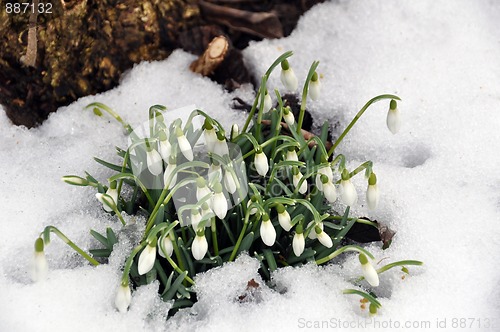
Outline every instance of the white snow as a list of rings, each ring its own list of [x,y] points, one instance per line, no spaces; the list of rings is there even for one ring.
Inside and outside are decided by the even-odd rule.
[[[499,266],[500,222],[500,23],[500,3],[491,0],[471,1],[336,1],[317,5],[303,17],[289,38],[254,43],[244,51],[245,61],[261,75],[278,55],[287,50],[295,51],[290,61],[301,85],[312,60],[320,60],[319,72],[323,77],[321,99],[307,104],[316,119],[338,122],[343,129],[366,101],[379,94],[392,93],[402,97],[399,107],[403,116],[402,130],[394,136],[384,126],[388,102],[373,104],[336,151],[347,155],[349,169],[372,159],[382,195],[379,207],[375,212],[363,208],[366,183],[361,173],[354,180],[360,200],[353,212],[387,222],[397,233],[391,247],[384,252],[375,245],[368,247],[379,260],[421,259],[424,267],[410,267],[411,275],[402,281],[400,271],[392,270],[381,275],[381,310],[376,319],[385,331],[400,331],[395,324],[414,323],[413,331],[438,329],[453,330],[455,319],[466,318],[466,331],[476,331],[492,322],[500,329],[500,270]],[[359,309],[359,297],[340,293],[351,285],[345,281],[361,272],[356,257],[349,255],[342,268],[336,265],[280,269],[274,276],[275,290],[264,285],[257,272],[258,263],[247,256],[197,277],[198,304],[164,322],[169,305],[157,297],[157,282],[133,292],[130,312],[121,315],[112,305],[119,282],[121,265],[131,244],[123,243],[114,252],[109,264],[92,267],[54,236],[46,251],[50,267],[48,280],[32,285],[28,273],[35,238],[46,225],[53,224],[86,250],[93,243],[88,229],[102,231],[109,226],[119,232],[120,223],[103,212],[91,189],[70,186],[60,181],[61,175],[82,175],[85,170],[102,180],[111,175],[91,159],[95,156],[114,161],[114,145],[125,147],[126,138],[120,125],[108,116],[100,118],[82,107],[95,100],[109,105],[134,126],[146,120],[149,106],[162,103],[170,109],[195,104],[217,117],[226,126],[243,120],[242,114],[228,108],[234,95],[250,101],[251,87],[230,94],[206,78],[199,77],[186,69],[194,57],[178,50],[166,61],[139,64],[124,77],[119,87],[101,95],[85,97],[53,114],[41,127],[29,130],[11,125],[4,113],[0,112],[1,207],[0,256],[0,331],[169,331],[193,329],[206,331],[305,330],[316,324],[334,330],[343,322],[350,325],[349,331],[373,329],[373,325],[363,326],[367,314]],[[246,304],[236,301],[252,278],[262,286]],[[281,87],[278,72],[270,80],[271,87]]]

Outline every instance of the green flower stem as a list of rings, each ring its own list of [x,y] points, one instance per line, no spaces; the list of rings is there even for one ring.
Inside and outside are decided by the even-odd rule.
[[[200,110],[194,110],[190,115],[186,123],[186,125],[191,123],[193,118],[198,115],[202,116],[210,121],[212,124],[213,125],[215,124],[223,136],[225,136],[225,131],[223,127],[218,121],[214,119],[204,112]]]
[[[246,212],[243,227],[241,231],[236,244],[232,252],[228,261],[233,261],[235,258],[242,241],[245,235],[246,230],[248,226],[249,220],[249,211],[251,210],[252,204],[251,206]]]
[[[137,245],[131,252],[125,263],[125,264],[122,276],[122,285],[128,285],[130,270],[133,263],[133,260],[136,255],[145,247],[147,243],[146,241],[143,241]]]
[[[299,118],[297,124],[297,134],[301,135],[301,131],[304,117],[305,113],[307,98],[309,84],[311,79],[319,64],[319,61],[314,61],[311,66],[310,68],[303,88],[301,105],[300,109]]]
[[[332,146],[328,153],[328,156],[331,156],[334,152],[336,148],[351,129],[367,109],[370,105],[378,101],[386,99],[391,99],[402,100],[397,96],[389,94],[383,94],[385,95],[380,95],[373,98],[366,103],[363,107],[356,115]]]
[[[174,270],[180,275],[185,272],[188,273],[187,271],[183,271],[172,259],[171,257],[167,256],[166,257],[167,261],[168,261]],[[194,285],[195,284],[192,278],[190,278],[186,273],[186,277],[183,279],[185,280],[192,285]]]
[[[334,158],[330,164],[331,166],[335,166],[338,161],[339,165],[339,172],[343,172],[342,171],[345,167],[346,159],[344,155],[343,154],[339,154]]]
[[[257,115],[257,120],[255,126],[255,130],[254,134],[256,139],[259,144],[262,140],[262,130],[261,128],[264,103],[267,82],[267,78],[265,75],[262,79],[261,84],[259,88],[258,95],[255,97],[259,99],[259,104],[260,106]]]
[[[352,177],[359,173],[360,172],[364,169],[366,170],[365,176],[368,178],[371,174],[372,172],[373,162],[371,161],[366,161],[351,172],[350,172],[349,176]]]
[[[288,51],[284,53],[279,57],[278,57],[268,69],[264,75],[263,78],[265,77],[267,82],[269,76],[276,66],[278,65],[284,60],[289,57],[293,55],[293,51]],[[259,88],[258,92],[255,99],[250,112],[244,125],[241,132],[244,133],[247,131],[249,125],[251,120],[252,120],[256,110],[259,99],[260,94],[261,92],[261,88]]]
[[[173,245],[174,252],[176,256],[181,272],[186,270],[187,263],[185,262],[181,253],[179,247],[177,243],[178,238],[175,237],[175,233],[174,232],[170,232],[169,235]]]
[[[130,135],[133,131],[132,127],[122,119],[119,115],[106,105],[98,102],[93,102],[95,103],[88,104],[85,108],[85,109],[93,107],[96,107],[105,111],[118,121],[125,128]]]
[[[364,219],[360,218],[348,218],[346,219],[350,221],[355,220],[355,222],[356,222],[372,226],[376,228],[378,228],[378,224],[369,220]],[[327,219],[332,220],[342,220],[343,218],[343,216],[330,215]]]
[[[359,295],[364,298],[366,299],[376,306],[377,308],[381,308],[381,304],[380,303],[376,298],[369,294],[365,292],[359,290],[353,289],[345,289],[344,291],[343,289],[343,294],[354,294]]]
[[[217,237],[216,226],[216,220],[213,216],[211,219],[211,227],[212,239],[214,251],[214,255],[217,256],[219,255],[218,241]]]
[[[123,217],[118,209],[116,204],[107,204],[107,203],[105,200],[104,203],[105,204],[110,208],[112,209],[112,210],[116,215],[119,219],[123,226],[124,225],[125,227],[126,223],[124,219],[123,218]],[[105,196],[109,198],[111,200],[113,200],[112,197],[106,194],[103,194],[103,196]]]
[[[56,235],[64,242],[74,250],[79,253],[79,254],[93,265],[96,266],[101,264],[98,262],[74,243],[58,229],[56,227],[52,226],[47,226],[41,234],[40,236],[44,235],[43,236],[45,244],[48,245],[50,242],[50,232],[54,233]]]
[[[329,255],[318,260],[317,259],[315,264],[320,265],[327,262],[341,254],[348,251],[354,251],[365,254],[366,255],[372,259],[374,259],[374,256],[369,252],[363,248],[358,246],[352,245],[347,245],[335,251]]]

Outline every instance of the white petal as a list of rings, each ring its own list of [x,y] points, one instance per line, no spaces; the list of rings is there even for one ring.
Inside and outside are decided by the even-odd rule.
[[[297,188],[298,185],[303,176],[300,172],[293,176],[293,183],[295,188]],[[306,193],[307,189],[307,182],[308,181],[304,180],[301,185],[298,191],[302,194]]]
[[[208,243],[204,235],[202,236],[197,235],[193,241],[191,250],[192,250],[193,257],[197,260],[199,260],[203,259],[207,252],[208,248]]]
[[[127,310],[131,302],[131,291],[129,286],[128,285],[126,286],[120,285],[117,291],[115,299],[115,305],[118,310],[122,313],[128,312],[127,311]]]
[[[303,253],[305,246],[305,241],[303,233],[295,233],[295,234],[292,241],[292,246],[294,254],[298,257]]]
[[[332,239],[331,238],[326,232],[322,231],[318,234],[316,234],[318,239],[321,244],[328,248],[331,248],[333,245]]]
[[[342,201],[345,205],[352,206],[356,204],[357,200],[357,194],[356,190],[354,186],[350,180],[341,180],[341,195]]]
[[[335,202],[335,201],[337,198],[337,194],[335,186],[332,182],[328,181],[327,183],[323,184],[323,192],[325,196],[326,199],[331,203]]]
[[[187,160],[192,161],[194,157],[193,154],[192,148],[189,142],[185,136],[186,135],[182,135],[177,137],[179,147],[182,153]]]
[[[278,220],[281,227],[286,231],[290,231],[290,230],[292,226],[291,222],[291,218],[288,212],[285,210],[284,212],[280,213],[278,213]]]
[[[226,139],[222,140],[217,139],[217,140],[214,144],[214,153],[220,156],[228,155],[229,153],[229,151],[227,143],[225,140]]]
[[[378,275],[376,271],[370,262],[366,263],[368,264],[362,264],[362,268],[363,274],[366,280],[371,286],[376,287],[379,285],[379,279]]]
[[[366,198],[367,204],[370,209],[376,209],[377,206],[379,201],[380,193],[379,193],[377,185],[376,184],[374,185],[368,185],[367,191],[366,194]]]
[[[209,152],[214,152],[214,146],[217,140],[217,135],[214,128],[213,128],[209,130],[206,130],[205,128],[204,133],[205,141]]]
[[[213,211],[220,219],[224,219],[227,213],[228,207],[228,206],[226,198],[222,192],[218,193],[215,193],[213,197],[212,198],[212,202],[211,207]]]
[[[280,76],[280,78],[282,83],[288,91],[292,92],[296,91],[298,86],[298,82],[297,78],[294,73],[293,69],[291,67],[286,70],[282,70]]]
[[[118,199],[118,193],[117,189],[108,188],[108,189],[106,192],[106,194],[112,198],[113,200],[114,205],[117,205]],[[102,198],[102,195],[101,197],[101,201],[103,204],[103,207],[105,211],[109,212],[114,211],[108,205],[103,203]]]
[[[153,150],[146,152],[147,162],[147,166],[150,172],[154,175],[158,175],[162,173],[163,169],[163,161],[161,156],[158,151],[157,151],[153,149]]]
[[[292,126],[295,122],[295,119],[293,114],[291,111],[287,114],[283,114],[283,117],[288,126]]]
[[[271,221],[267,220],[268,221],[262,221],[260,228],[260,233],[262,240],[267,246],[271,246],[274,245],[276,238],[276,232],[273,225],[272,225]]]
[[[139,257],[138,266],[138,271],[139,275],[141,275],[145,274],[151,270],[153,268],[156,257],[156,246],[151,246],[148,244],[143,250],[140,255]]]
[[[387,116],[387,120],[386,121],[388,129],[394,134],[395,134],[400,131],[401,125],[401,119],[400,112],[398,108],[396,108],[393,110],[389,109]]]
[[[259,175],[264,176],[266,175],[269,169],[269,166],[268,161],[266,155],[262,152],[255,154],[255,166],[257,171]]]
[[[200,200],[208,195],[212,195],[212,192],[206,185],[202,187],[197,187],[196,196],[197,200],[200,201]]]
[[[230,172],[226,171],[225,173],[224,180],[225,187],[230,194],[234,194],[236,192],[237,188],[237,186],[233,176]]]
[[[266,93],[264,99],[263,112],[266,113],[270,111],[273,105],[271,96],[268,94],[270,93]]]
[[[252,207],[249,213],[251,215],[255,214],[256,212],[257,214],[258,209],[254,207]],[[247,208],[251,205],[252,201],[250,200],[248,200],[247,207]]]
[[[212,164],[211,165],[208,172],[209,183],[217,182],[221,182],[223,177],[222,174],[221,166],[220,165],[216,165]]]
[[[315,228],[313,228],[310,232],[308,236],[309,239],[316,239],[317,237],[317,235],[315,231]],[[320,222],[317,226],[322,230],[324,229],[324,226],[322,222]],[[308,228],[314,223],[316,222],[312,221],[307,225],[307,229]]]
[[[173,251],[173,245],[172,241],[168,235],[167,235],[162,238],[161,242],[159,240],[158,245],[158,251],[160,256],[166,258],[167,256],[169,257],[172,255]],[[164,250],[162,250],[162,246],[161,248],[162,245]]]
[[[199,213],[200,212],[195,210],[195,211],[191,213],[191,225],[193,229],[196,232],[198,230],[198,226],[202,219],[202,215]]]
[[[315,80],[317,81],[311,81],[309,85],[309,95],[313,101],[319,99],[320,96],[321,84],[319,79]]]
[[[34,256],[32,269],[31,273],[31,277],[34,282],[38,282],[46,279],[46,278],[48,274],[48,265],[44,251],[38,252],[35,251]]]
[[[298,157],[296,152],[295,150],[289,151],[291,150],[287,150],[286,156],[286,160],[289,161],[298,161]]]
[[[169,177],[174,170],[177,166],[176,164],[168,164],[165,171],[164,176],[164,183],[166,184],[168,180]],[[175,185],[177,181],[177,174],[175,174],[172,179],[168,187],[168,189],[172,189]]]

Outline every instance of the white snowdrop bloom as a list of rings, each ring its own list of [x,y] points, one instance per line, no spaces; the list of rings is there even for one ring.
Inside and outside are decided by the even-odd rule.
[[[315,181],[317,188],[321,191],[323,191],[322,181],[321,179],[321,175],[325,175],[331,183],[333,180],[333,172],[331,168],[328,163],[328,166],[321,167],[318,171],[316,175]]]
[[[202,177],[198,177],[198,178],[196,181],[196,187],[197,185],[196,192],[196,199],[199,201],[204,198],[208,195],[212,195],[212,191],[208,187],[204,178]]]
[[[395,134],[400,131],[401,125],[401,117],[400,112],[397,106],[397,102],[395,100],[391,100],[390,105],[390,107],[388,111],[386,123],[389,130],[394,134]]]
[[[192,243],[191,248],[192,254],[195,260],[200,260],[204,258],[208,250],[208,243],[205,236],[204,232],[200,232],[202,233],[197,233]]]
[[[356,204],[357,200],[357,193],[355,188],[350,179],[346,180],[341,180],[340,189],[341,187],[341,197],[342,201],[345,205],[352,206]]]
[[[225,137],[221,137],[221,138],[218,137],[214,144],[214,149],[213,153],[214,153],[220,156],[229,155],[229,149]]]
[[[379,285],[379,279],[377,271],[375,269],[369,261],[366,255],[361,253],[359,255],[359,260],[361,264],[363,275],[366,280],[371,286],[376,287]]]
[[[174,170],[177,166],[176,162],[171,158],[170,161],[170,163],[168,163],[164,173],[164,184],[167,184],[168,181],[170,176],[173,172]],[[175,185],[177,181],[177,174],[178,173],[174,174],[168,186],[168,189],[172,189]]]
[[[113,211],[112,207],[116,207],[116,205],[114,199],[110,196],[108,194],[96,193],[95,196],[102,204],[105,211],[109,212]]]
[[[205,123],[205,125],[204,136],[208,151],[210,152],[214,152],[214,146],[217,140],[217,135],[215,130],[206,118]]]
[[[147,244],[141,253],[139,257],[138,264],[138,271],[139,275],[141,275],[145,274],[150,271],[153,267],[156,259],[156,240],[155,240],[151,243]]]
[[[106,192],[106,196],[107,194],[113,201],[113,205],[116,206],[118,201],[118,192],[116,186],[116,181],[112,181]],[[96,196],[98,199],[103,205],[104,210],[107,212],[110,212],[114,210],[111,207],[104,203],[104,200],[102,194],[98,197]]]
[[[121,284],[118,288],[115,299],[115,307],[122,313],[126,313],[131,302],[131,291],[129,286]]]
[[[285,208],[282,204],[279,204],[276,209],[278,213],[278,220],[280,225],[284,230],[288,232],[292,227],[291,218],[289,214]]]
[[[273,105],[272,99],[267,90],[266,90],[264,98],[263,110],[263,113],[267,113],[268,112],[272,109]]]
[[[286,155],[286,160],[289,161],[298,161],[298,157],[295,148],[290,149],[287,150]]]
[[[294,254],[298,257],[304,252],[305,246],[305,241],[304,234],[302,233],[296,232],[293,238],[292,243],[292,247]]]
[[[322,245],[328,248],[331,248],[333,245],[333,243],[331,238],[328,234],[318,227],[316,227],[314,231],[315,231],[317,239]]]
[[[377,185],[377,181],[375,173],[372,173],[369,178],[368,185],[366,193],[366,198],[367,204],[370,209],[376,209],[377,206],[379,201],[380,194]]]
[[[324,226],[322,222],[320,222],[309,232],[308,237],[310,239],[316,239],[317,237],[316,229],[318,228],[322,231],[324,228]],[[315,221],[312,221],[308,223],[307,228],[308,228],[313,224],[315,224]]]
[[[201,215],[201,220],[207,220],[215,216],[214,212],[213,212],[208,203],[204,203],[202,204]],[[205,225],[206,228],[208,228],[212,225],[211,224],[210,222],[206,222]]]
[[[162,173],[163,169],[163,161],[161,156],[157,150],[150,148],[149,149],[146,153],[146,158],[148,170],[154,175],[156,176]]]
[[[158,242],[158,252],[160,256],[164,258],[169,257],[172,255],[173,251],[173,245],[172,241],[168,235],[168,234],[164,236]]]
[[[289,127],[293,125],[295,123],[295,119],[293,113],[289,107],[285,107],[283,111],[283,118]]]
[[[326,183],[322,183],[323,188],[323,192],[325,197],[330,203],[334,203],[336,201],[337,197],[337,193],[335,185],[329,180],[328,179]]]
[[[269,169],[269,166],[267,156],[261,151],[256,153],[255,152],[255,157],[254,161],[256,169],[259,175],[264,176],[266,175]]]
[[[258,211],[258,209],[256,207],[252,207],[249,212],[249,215],[253,215],[257,213]],[[247,208],[249,208],[249,207],[252,203],[253,202],[257,201],[256,200],[255,196],[254,196],[249,200],[248,200],[247,204]]]
[[[318,74],[315,72],[313,75],[309,84],[309,96],[310,96],[312,100],[316,100],[320,98],[321,83],[319,79]]]
[[[190,217],[192,227],[195,232],[198,230],[198,226],[202,219],[202,216],[197,208],[193,209],[191,209],[191,219]]]
[[[231,172],[226,170],[224,177],[224,184],[226,189],[230,194],[234,194],[236,191],[238,186],[234,179],[233,175]]]
[[[193,155],[193,151],[191,145],[185,136],[181,128],[177,126],[176,130],[176,134],[179,147],[181,152],[188,161],[192,161],[194,157]]]
[[[303,178],[303,176],[298,169],[299,168],[294,167],[293,170],[293,177],[292,179],[294,187],[297,188],[301,179]],[[307,182],[305,179],[300,186],[299,190],[298,190],[300,194],[305,194],[307,190]]]
[[[45,280],[48,274],[48,263],[45,255],[44,248],[44,243],[42,238],[38,238],[35,242],[35,248],[33,260],[32,265],[31,275],[31,279],[35,282],[39,282],[40,281]]]
[[[221,166],[218,164],[211,164],[209,168],[208,173],[209,182],[212,183],[217,182],[221,182],[223,178]]]
[[[293,70],[290,66],[287,60],[286,59],[281,62],[281,68],[282,68],[280,76],[281,81],[287,91],[294,92],[297,90],[298,85],[298,81],[296,75],[295,75]]]
[[[224,219],[227,213],[228,208],[228,204],[225,196],[223,192],[222,191],[222,186],[219,182],[214,185],[214,190],[215,192],[211,200],[211,207],[216,216],[220,218],[220,219]]]
[[[260,227],[260,234],[263,242],[268,246],[270,246],[274,245],[276,238],[276,231],[270,220],[268,215],[266,214],[262,217],[262,221]]]
[[[165,140],[160,140],[159,145],[159,152],[164,162],[167,163],[171,155],[171,145],[169,141],[165,137]]]

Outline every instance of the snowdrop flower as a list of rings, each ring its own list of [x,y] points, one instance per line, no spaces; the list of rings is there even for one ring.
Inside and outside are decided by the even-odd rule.
[[[321,86],[321,82],[320,81],[317,73],[315,72],[314,72],[309,85],[309,95],[313,101],[319,99]]]
[[[196,197],[197,201],[199,201],[208,195],[212,195],[212,192],[208,187],[204,178],[200,176],[200,177],[197,178],[196,183],[197,188],[196,189]]]
[[[271,222],[269,217],[268,214],[264,214],[260,227],[260,233],[262,240],[267,246],[271,246],[274,245],[276,238],[276,232],[274,227]]]
[[[328,248],[331,248],[333,245],[332,239],[331,238],[327,233],[323,231],[323,229],[317,226],[316,226],[314,230],[316,234],[316,236],[319,242],[324,246]]]
[[[171,145],[167,137],[168,136],[166,132],[162,130],[162,131],[159,132],[159,152],[164,162],[167,164],[171,154]]]
[[[289,127],[290,127],[295,123],[295,119],[290,107],[288,106],[283,109],[283,118]]]
[[[344,168],[340,185],[341,191],[341,197],[342,201],[345,205],[352,206],[357,203],[357,193],[355,188],[350,179],[348,172]]]
[[[273,105],[271,97],[266,88],[264,99],[263,109],[263,113],[265,113],[269,112],[272,108]]]
[[[222,191],[222,186],[219,182],[214,185],[214,190],[215,194],[212,196],[211,203],[211,207],[216,216],[220,218],[220,219],[224,219],[227,213],[228,208],[228,204],[225,196],[223,192]]]
[[[287,90],[291,92],[295,92],[296,91],[298,86],[298,82],[297,78],[294,73],[293,69],[290,67],[289,63],[286,59],[281,62],[281,66],[282,70],[280,76],[281,81]]]
[[[284,230],[288,232],[292,228],[291,219],[290,215],[282,204],[278,204],[276,209],[278,213],[278,220],[280,225]]]
[[[31,277],[34,282],[38,282],[46,279],[48,272],[48,265],[44,251],[44,243],[42,238],[38,238],[35,242],[34,249],[35,247],[32,269],[31,273]]]
[[[163,235],[158,243],[158,252],[160,256],[164,258],[169,257],[172,255],[173,251],[173,244],[171,239],[168,235],[168,234]]]
[[[256,169],[259,175],[264,176],[266,175],[269,169],[269,166],[267,157],[263,152],[261,149],[259,151],[255,153],[255,157],[254,161]]]
[[[106,196],[107,195],[113,200],[112,205],[116,206],[118,201],[118,192],[116,186],[116,181],[112,181],[106,192]],[[106,212],[110,212],[114,210],[104,202],[103,195],[98,195],[100,196],[95,195],[98,199],[103,205],[103,207]],[[112,203],[110,202],[108,201],[108,203]]]
[[[225,136],[224,136],[219,132],[217,135],[217,139],[214,144],[214,149],[213,153],[214,153],[220,156],[229,155],[229,149],[226,140]]]
[[[214,143],[215,145],[217,139],[217,135],[215,130],[211,123],[208,119],[205,119],[204,128],[204,136],[208,151],[210,152],[214,152]]]
[[[249,207],[252,203],[253,203],[257,201],[257,200],[256,196],[252,196],[250,200],[248,200],[247,207],[248,209]],[[252,207],[249,212],[249,215],[253,215],[257,213],[258,211],[259,210],[255,207]]]
[[[308,237],[310,239],[316,239],[317,237],[316,229],[318,229],[318,227],[320,231],[323,231],[324,227],[323,223],[321,222],[320,222],[309,232]],[[311,221],[307,226],[307,228],[311,227],[311,225],[316,223],[315,221]]]
[[[361,264],[363,275],[366,280],[371,286],[376,287],[379,285],[379,279],[377,271],[375,269],[369,261],[366,255],[362,253],[360,253],[358,258]]]
[[[326,175],[322,174],[321,177],[322,187],[325,198],[331,203],[334,203],[337,198],[337,192],[335,186],[332,182]]]
[[[110,212],[114,210],[113,208],[116,208],[116,205],[113,197],[109,196],[108,194],[96,193],[95,196],[102,204],[105,211]]]
[[[176,134],[179,147],[181,151],[181,152],[188,161],[192,161],[194,157],[191,145],[185,136],[181,128],[177,126],[176,130]]]
[[[235,180],[234,179],[233,175],[230,171],[226,169],[224,177],[224,183],[225,187],[230,194],[234,194],[236,191],[238,186]]]
[[[289,161],[298,161],[298,157],[296,152],[295,147],[289,147],[287,150],[286,156],[286,160]]]
[[[192,243],[191,248],[192,254],[195,260],[199,260],[203,259],[206,254],[208,250],[208,243],[205,236],[204,231],[205,230],[202,230],[198,232]]]
[[[235,139],[238,135],[239,137],[239,128],[237,124],[233,124],[232,128],[231,129],[231,139]]]
[[[171,156],[164,173],[164,184],[166,185],[168,182],[169,178],[177,166],[175,159]],[[172,189],[175,185],[177,181],[177,173],[175,173],[172,178],[169,184],[168,185],[168,189]]]
[[[211,164],[208,171],[208,175],[209,181],[210,183],[217,182],[221,182],[223,178],[221,166],[216,162],[215,162]]]
[[[294,166],[292,170],[293,176],[293,184],[295,188],[297,188],[301,179],[303,178],[303,176],[300,172],[297,167]],[[307,190],[307,182],[305,179],[300,186],[299,190],[298,190],[300,194],[305,194]]]
[[[292,243],[292,247],[294,254],[298,257],[304,252],[305,246],[305,240],[301,224],[296,227],[296,232],[293,238]]]
[[[391,100],[390,103],[390,107],[387,115],[387,119],[386,121],[388,129],[394,134],[395,134],[400,130],[401,124],[401,118],[399,109],[397,107],[397,103],[395,100]]]
[[[316,175],[315,181],[317,188],[321,191],[323,191],[323,189],[321,177],[323,175],[327,176],[328,179],[331,183],[333,180],[333,173],[329,163],[327,166],[321,167],[318,171]],[[325,157],[322,157],[322,163],[327,161]]]
[[[154,175],[156,176],[160,174],[163,170],[163,163],[162,156],[160,155],[158,151],[149,146],[149,142],[147,145],[146,158],[148,170]]]
[[[206,204],[206,202],[202,204],[201,216],[201,220],[205,220],[210,218],[214,216],[214,213],[207,202]],[[206,223],[206,227],[210,227],[210,223]]]
[[[156,257],[156,251],[157,241],[155,237],[152,242],[147,244],[141,253],[139,257],[138,266],[138,271],[139,275],[142,275],[147,273],[153,268]]]
[[[64,182],[72,185],[85,186],[89,185],[89,181],[86,179],[82,178],[78,176],[64,176],[60,179]]]
[[[191,225],[193,229],[196,232],[198,230],[198,226],[202,219],[202,217],[198,209],[196,207],[195,209],[191,209]]]
[[[377,181],[375,173],[371,173],[370,177],[369,177],[367,190],[366,194],[366,198],[367,204],[370,209],[374,209],[377,207],[379,200],[380,194],[377,185]]]
[[[127,310],[131,302],[131,292],[130,288],[127,284],[123,284],[123,283],[119,286],[115,299],[115,307],[122,313],[128,312],[127,311]]]

